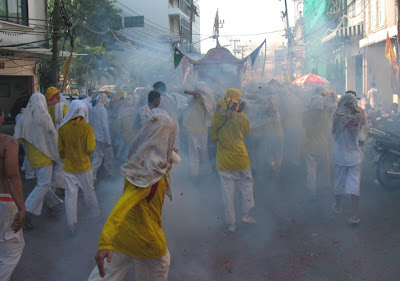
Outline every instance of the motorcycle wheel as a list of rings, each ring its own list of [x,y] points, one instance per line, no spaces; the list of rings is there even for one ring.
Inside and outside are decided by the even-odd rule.
[[[393,164],[393,159],[390,157],[387,157],[383,158],[377,163],[376,172],[377,179],[378,181],[384,189],[390,191],[400,187],[400,182],[397,180],[395,180],[388,175],[387,175],[386,171],[394,170],[396,169]]]

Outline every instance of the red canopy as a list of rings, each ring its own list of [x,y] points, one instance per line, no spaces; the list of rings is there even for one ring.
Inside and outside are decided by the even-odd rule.
[[[321,86],[329,84],[329,81],[323,78],[313,74],[308,74],[304,76],[298,78],[292,82],[292,85],[305,86],[305,85],[314,86]]]

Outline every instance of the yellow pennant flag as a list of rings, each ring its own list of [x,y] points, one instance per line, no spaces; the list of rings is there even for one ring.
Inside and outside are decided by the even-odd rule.
[[[387,38],[386,42],[385,55],[386,57],[389,61],[392,67],[394,73],[396,74],[399,72],[399,68],[397,62],[396,56],[394,52],[393,48],[388,32],[387,33]]]

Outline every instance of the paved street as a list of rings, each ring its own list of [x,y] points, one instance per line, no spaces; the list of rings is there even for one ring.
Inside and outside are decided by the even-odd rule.
[[[397,215],[399,211],[400,191],[384,192],[379,186],[372,184],[363,184],[361,190],[360,225],[355,227],[345,224],[351,210],[350,199],[346,199],[343,214],[337,215],[331,211],[332,196],[329,190],[320,191],[317,201],[308,200],[304,194],[304,182],[299,171],[290,174],[292,178],[281,183],[257,182],[255,188],[257,225],[240,225],[236,233],[227,235],[223,233],[222,212],[220,198],[219,181],[215,175],[207,177],[202,184],[190,183],[188,178],[184,176],[184,165],[176,168],[173,175],[173,202],[166,198],[163,216],[163,226],[166,233],[172,260],[169,277],[170,281],[257,281],[265,280],[334,281],[338,280],[377,281],[399,280],[400,272],[400,262],[398,258],[400,247],[400,219]],[[16,281],[53,281],[86,280],[95,264],[94,259],[98,239],[103,223],[122,190],[122,178],[116,171],[116,179],[112,181],[103,181],[96,186],[97,193],[102,211],[102,220],[96,223],[80,222],[77,236],[69,237],[66,231],[64,218],[56,219],[44,215],[33,220],[37,228],[33,231],[24,232],[26,244],[21,260],[15,271],[11,280]],[[27,195],[35,182],[24,182],[25,191]],[[132,270],[125,280],[134,280]],[[84,210],[82,196],[80,210]],[[286,172],[286,179],[290,172]]]

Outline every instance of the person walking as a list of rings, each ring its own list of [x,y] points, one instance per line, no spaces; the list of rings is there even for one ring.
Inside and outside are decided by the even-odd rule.
[[[20,141],[25,143],[28,159],[37,177],[37,183],[35,187],[29,195],[25,202],[27,211],[25,223],[26,230],[34,227],[31,221],[31,214],[38,216],[42,213],[43,202],[46,198],[46,203],[56,214],[60,213],[63,209],[62,205],[63,201],[55,195],[52,189],[53,161],[62,164],[62,161],[58,153],[57,147],[58,135],[48,111],[45,96],[40,93],[32,94],[25,110],[15,127],[14,137]]]
[[[176,125],[168,115],[156,113],[149,117],[130,147],[128,162],[121,166],[121,171],[125,178],[123,193],[111,212],[101,232],[96,258],[97,268],[95,267],[87,280],[91,281],[112,281],[123,280],[129,269],[133,264],[135,268],[135,280],[146,281],[167,281],[170,263],[170,256],[165,235],[162,229],[161,215],[165,194],[170,195],[169,178],[168,174],[172,165],[174,145],[176,130]]]
[[[232,88],[226,90],[225,106],[220,106],[220,111],[213,115],[211,133],[211,140],[217,143],[217,169],[221,183],[222,199],[224,207],[225,219],[228,232],[235,232],[236,228],[236,219],[234,201],[235,187],[237,182],[241,193],[241,200],[242,222],[247,223],[256,223],[255,219],[248,213],[255,207],[253,192],[253,185],[254,183],[250,167],[250,163],[247,150],[244,143],[244,136],[248,135],[250,131],[250,126],[247,116],[242,112],[244,103],[240,101],[241,90]]]
[[[356,224],[360,223],[359,214],[360,186],[361,164],[363,156],[358,142],[365,141],[368,134],[368,124],[365,112],[358,106],[356,97],[351,93],[346,93],[339,101],[338,107],[333,120],[332,134],[335,140],[335,144],[334,157],[335,161],[334,184],[335,203],[333,205],[333,210],[337,213],[342,212],[342,200],[345,195],[350,195],[352,202],[352,215],[349,219],[349,223]]]
[[[90,156],[94,149],[96,144],[93,128],[88,122],[88,107],[83,101],[77,100],[73,100],[69,111],[60,125],[58,139],[58,148],[60,156],[65,161],[64,168],[64,173],[66,180],[65,206],[66,210],[67,223],[70,234],[76,233],[77,217],[77,211],[78,191],[81,189],[85,198],[86,204],[89,209],[89,217],[97,217],[100,213],[97,198],[94,189],[92,169],[90,160]]]
[[[112,145],[111,140],[111,136],[109,128],[108,113],[105,107],[109,104],[109,99],[105,93],[101,93],[98,98],[96,106],[92,109],[92,120],[91,120],[94,131],[96,142],[96,146],[92,156],[92,165],[93,177],[94,181],[96,181],[98,170],[102,165],[106,176],[112,177],[112,162],[114,157]]]

